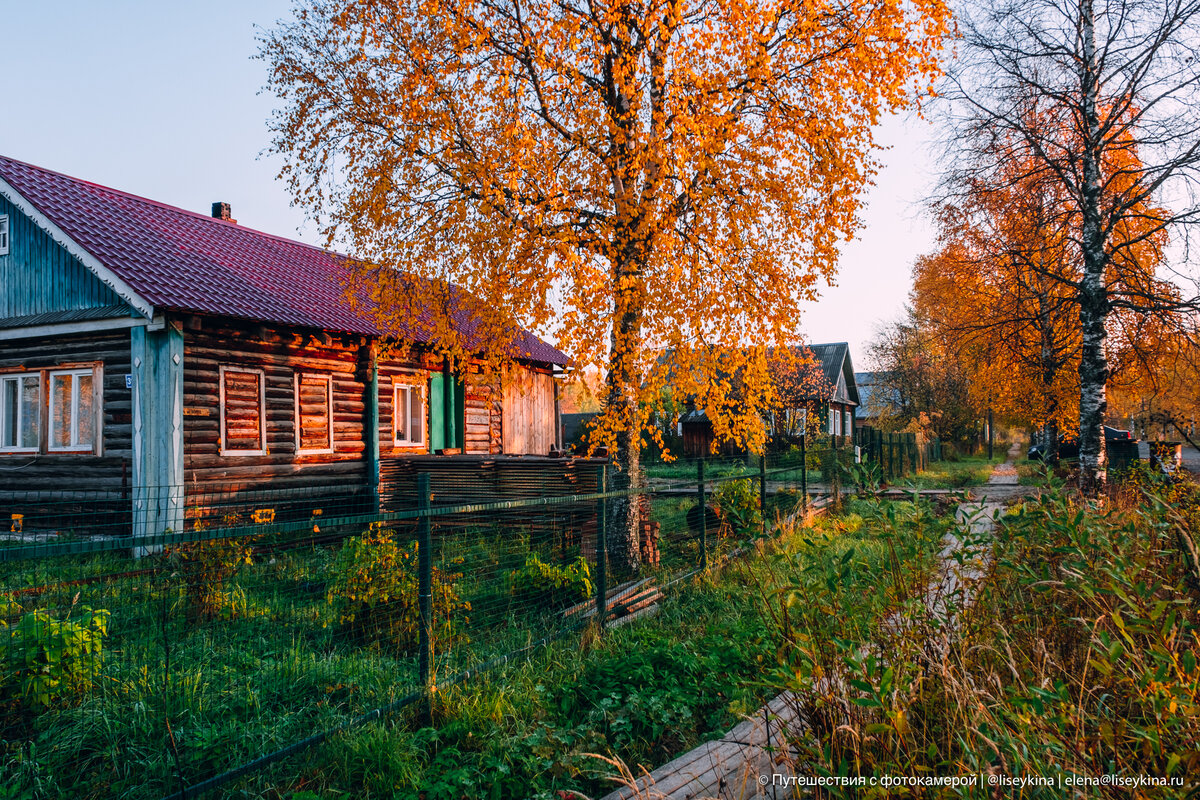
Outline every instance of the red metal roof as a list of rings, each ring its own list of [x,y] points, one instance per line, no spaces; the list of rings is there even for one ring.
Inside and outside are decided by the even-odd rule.
[[[368,335],[380,335],[368,301],[361,303],[361,313],[349,308],[344,287],[347,274],[346,258],[328,251],[171,206],[0,156],[0,176],[62,231],[155,308],[230,316],[251,320]],[[557,364],[568,363],[565,354],[524,330],[514,343],[517,357]],[[455,317],[460,331],[467,334],[473,326],[465,313]]]

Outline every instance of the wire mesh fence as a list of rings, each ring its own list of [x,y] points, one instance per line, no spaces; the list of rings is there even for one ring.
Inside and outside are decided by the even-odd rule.
[[[770,534],[777,519],[805,508],[811,493],[830,490],[821,473],[847,454],[827,450],[648,467],[643,489],[611,489],[611,468],[594,462],[578,465],[565,488],[525,480],[486,491],[417,469],[403,487],[317,486],[302,490],[188,494],[183,530],[135,536],[116,498],[70,493],[10,492],[0,498],[0,511],[12,523],[0,549],[0,780],[20,797],[189,797],[228,791],[239,781],[282,763],[333,735],[404,708],[419,716],[430,692],[467,679],[588,624],[611,624],[649,612],[680,579],[714,564],[747,540]]]

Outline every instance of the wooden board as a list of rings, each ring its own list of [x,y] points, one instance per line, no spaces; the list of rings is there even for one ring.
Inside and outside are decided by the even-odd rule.
[[[525,454],[546,455],[556,443],[553,377],[548,374],[519,368],[506,373],[503,389],[503,452],[507,454]]]

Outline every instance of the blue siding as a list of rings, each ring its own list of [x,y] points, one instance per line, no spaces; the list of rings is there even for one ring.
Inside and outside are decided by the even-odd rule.
[[[7,200],[0,195],[0,214],[9,216],[9,254],[0,256],[0,318],[23,317],[46,313],[125,305],[121,298]]]

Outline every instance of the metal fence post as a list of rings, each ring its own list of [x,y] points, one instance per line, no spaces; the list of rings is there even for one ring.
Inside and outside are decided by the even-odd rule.
[[[700,561],[700,568],[705,571],[708,567],[707,523],[704,459],[702,457],[697,463],[697,482],[701,554]]]
[[[605,627],[607,582],[606,565],[607,547],[606,543],[607,513],[607,500],[602,496],[597,501],[596,550],[596,618],[601,629]],[[597,489],[598,493],[602,495],[607,492],[607,465],[603,464],[598,466]]]
[[[418,590],[419,612],[419,675],[424,691],[424,713],[427,718],[431,716],[432,696],[436,688],[433,670],[432,609],[432,554],[430,510],[430,475],[426,473],[417,473],[418,511],[425,512],[418,520]]]
[[[766,537],[766,512],[767,514],[766,501],[767,494],[766,487],[766,457],[764,452],[759,458],[759,475],[761,531],[761,536]]]
[[[807,479],[807,463],[806,442],[807,438],[806,433],[800,436],[801,475],[802,505],[803,512],[807,513],[808,488]]]

